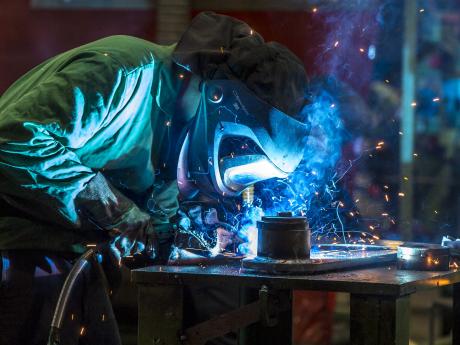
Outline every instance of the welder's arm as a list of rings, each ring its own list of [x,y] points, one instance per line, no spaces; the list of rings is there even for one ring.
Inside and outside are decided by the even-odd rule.
[[[113,61],[107,61],[107,57],[99,53],[86,52],[53,75],[45,82],[21,93],[20,98],[2,110],[2,118],[0,122],[0,195],[27,214],[49,222],[77,229],[82,228],[86,220],[90,219],[98,228],[122,232],[131,228],[145,229],[148,223],[147,216],[139,211],[135,204],[107,183],[104,177],[81,162],[75,150],[87,145],[88,141],[98,135],[99,130],[110,125],[112,121],[120,121],[116,117],[117,112],[129,102],[131,95],[126,89],[126,81],[122,72]]]
[[[98,228],[104,231],[108,231],[113,238],[111,242],[111,248],[117,259],[125,256],[130,255],[144,251],[146,245],[148,246],[146,252],[153,260],[157,254],[156,239],[150,215],[140,210],[131,200],[126,197],[114,187],[104,178],[102,174],[98,173],[96,175],[75,198],[75,203],[76,207],[79,212],[79,217],[90,221]]]

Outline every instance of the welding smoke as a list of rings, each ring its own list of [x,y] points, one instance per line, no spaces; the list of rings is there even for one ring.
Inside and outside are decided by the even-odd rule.
[[[313,77],[305,96],[309,103],[302,111],[302,121],[310,124],[311,131],[306,144],[303,160],[294,173],[283,179],[274,179],[258,183],[255,185],[254,199],[259,201],[257,213],[244,210],[240,228],[241,236],[249,240],[257,238],[256,219],[252,218],[263,215],[275,215],[280,211],[291,211],[295,215],[307,216],[314,240],[318,234],[331,235],[345,242],[345,223],[341,216],[346,209],[340,199],[346,193],[341,190],[340,181],[349,170],[353,162],[341,159],[343,144],[359,133],[351,133],[345,130],[344,120],[350,130],[357,131],[365,125],[364,106],[359,92],[365,90],[372,76],[372,59],[380,53],[375,50],[378,27],[377,14],[379,8],[374,4],[361,1],[356,10],[351,11],[336,4],[329,7],[318,7],[318,11],[304,24],[311,34],[321,38],[316,46],[309,48],[304,55],[308,61],[312,55],[316,58],[306,67],[310,74],[323,77]],[[255,254],[256,245],[249,243],[239,247],[241,252]]]
[[[343,133],[343,127],[340,115],[340,106],[332,95],[323,89],[318,83],[310,92],[311,104],[306,106],[302,111],[303,120],[311,125],[310,135],[307,141],[303,160],[295,172],[285,179],[279,179],[266,182],[263,187],[260,196],[268,215],[273,215],[281,211],[291,211],[295,214],[306,215],[311,208],[312,202],[319,194],[324,192],[326,187],[336,173],[335,168],[340,157]]]

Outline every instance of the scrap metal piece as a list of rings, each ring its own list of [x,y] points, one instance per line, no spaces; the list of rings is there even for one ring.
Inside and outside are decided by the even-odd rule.
[[[445,271],[449,270],[450,254],[449,248],[437,244],[415,243],[406,243],[399,246],[397,253],[397,265],[398,269],[405,270],[439,271]]]

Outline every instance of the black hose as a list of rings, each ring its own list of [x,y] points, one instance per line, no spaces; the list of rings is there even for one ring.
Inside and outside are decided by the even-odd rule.
[[[60,345],[60,333],[67,307],[69,299],[76,283],[81,274],[91,261],[97,266],[103,282],[105,283],[105,276],[102,268],[97,258],[98,248],[91,248],[78,258],[69,273],[64,283],[59,296],[54,313],[52,321],[47,345]]]

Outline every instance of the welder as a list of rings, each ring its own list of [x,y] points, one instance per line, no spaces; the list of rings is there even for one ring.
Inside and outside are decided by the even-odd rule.
[[[0,238],[2,283],[0,293],[0,344],[45,344],[53,309],[64,279],[76,256],[90,246],[108,243],[115,264],[121,258],[144,252],[151,257],[162,257],[162,248],[169,245],[173,227],[169,220],[177,213],[179,202],[191,199],[210,200],[237,196],[246,186],[268,178],[286,176],[296,168],[302,158],[308,128],[301,120],[306,78],[303,64],[284,46],[273,42],[267,43],[249,25],[233,18],[207,12],[196,16],[177,44],[162,46],[128,36],[108,37],[65,52],[42,63],[15,82],[0,98]],[[118,344],[120,340],[109,301],[88,272],[82,279],[81,286],[72,299],[65,325],[63,343]],[[259,151],[248,156],[223,154],[223,142],[230,137],[241,137],[252,141]]]

